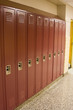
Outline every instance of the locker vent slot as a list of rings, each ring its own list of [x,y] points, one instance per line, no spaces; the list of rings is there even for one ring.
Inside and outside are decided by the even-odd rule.
[[[44,20],[44,26],[48,26],[48,19],[46,17]]]
[[[11,12],[6,12],[6,21],[11,22],[13,21],[13,17]]]
[[[37,25],[42,26],[42,19],[43,18],[39,17],[37,19]]]
[[[25,19],[24,15],[20,14],[19,15],[19,23],[24,23],[24,19]]]
[[[35,16],[31,15],[29,17],[29,24],[34,24],[34,17]]]

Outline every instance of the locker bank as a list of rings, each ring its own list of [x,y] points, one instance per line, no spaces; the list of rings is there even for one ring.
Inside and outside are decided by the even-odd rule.
[[[25,10],[9,6],[4,5],[0,5],[0,110],[13,110],[30,98],[50,84],[62,75],[64,74],[64,69],[65,49],[65,39],[66,25],[65,21],[59,18],[52,17],[45,15],[40,14]]]

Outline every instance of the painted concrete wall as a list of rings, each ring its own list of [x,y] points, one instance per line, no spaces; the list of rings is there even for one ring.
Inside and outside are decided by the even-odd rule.
[[[57,13],[59,17],[65,20],[66,7],[65,5],[58,5],[57,8]]]
[[[51,3],[46,0],[8,0],[11,1],[22,4],[28,6],[35,8],[40,10],[45,11],[49,13],[51,13],[57,15],[57,6]]]

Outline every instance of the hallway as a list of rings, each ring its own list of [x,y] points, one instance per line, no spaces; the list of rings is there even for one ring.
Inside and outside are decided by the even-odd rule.
[[[32,101],[26,102],[18,108],[15,110],[73,110],[73,70],[71,69],[67,72],[70,73],[64,76],[66,77],[63,77],[55,83],[49,88],[48,87],[43,90],[44,91],[39,94],[41,95],[39,95],[31,100]]]

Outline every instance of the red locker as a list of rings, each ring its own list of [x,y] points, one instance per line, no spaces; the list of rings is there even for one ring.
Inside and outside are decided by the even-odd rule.
[[[36,92],[40,91],[42,87],[42,47],[43,43],[42,45],[43,41],[42,43],[43,37],[43,17],[39,16],[37,16],[37,30],[36,28],[37,32],[36,43]]]
[[[48,72],[48,44],[49,30],[49,19],[48,18],[44,18],[44,28],[43,32],[44,30],[43,39],[43,70],[42,74],[43,72],[42,76],[43,74],[42,81],[42,85],[43,89],[47,84],[47,80]]]
[[[4,110],[4,106],[3,97],[3,87],[2,78],[2,74],[1,67],[2,69],[1,64],[1,44],[0,46],[0,110]]]
[[[62,21],[59,21],[59,31],[58,44],[58,51],[61,52],[61,48],[62,38]]]
[[[61,53],[61,76],[64,72],[64,63],[65,51],[65,27],[66,29],[65,25],[66,26],[65,22],[63,22],[62,33],[62,43],[61,48],[62,46]]]
[[[50,84],[53,80],[53,53],[48,53],[48,84]]]
[[[2,28],[3,30],[2,24],[3,26],[3,22],[2,19],[3,21],[2,14],[2,8],[0,6],[0,110],[5,110],[4,99],[3,94],[4,96],[3,83],[3,77],[2,64],[2,48],[3,50],[2,46],[3,32]]]
[[[63,53],[65,52],[61,53],[61,76],[64,72],[64,59],[65,53]]]
[[[63,20],[63,24],[62,33],[62,50],[65,50],[65,36],[66,28],[66,24]]]
[[[35,68],[35,61],[36,63],[35,58],[36,60],[35,55],[35,48],[36,44],[35,46],[36,31],[36,16],[34,14],[28,13],[28,98],[34,95],[35,93],[35,88],[36,90],[35,84],[36,86],[35,82],[36,84],[35,78],[36,80],[35,75],[35,71],[36,73]]]
[[[48,42],[49,46],[48,53],[48,84],[52,82],[53,78],[53,53],[54,39],[54,19],[50,19],[49,30],[49,38]]]
[[[54,37],[54,48],[53,61],[53,79],[54,81],[57,77],[57,52],[58,46],[57,48],[58,42],[58,20],[55,20],[55,24]]]
[[[58,43],[58,52],[57,56],[58,54],[57,63],[57,76],[58,78],[61,74],[61,49],[62,37],[62,21],[59,21],[59,30]]]
[[[23,102],[27,99],[27,13],[26,12],[21,10],[17,10],[16,13],[17,11],[17,15],[16,22],[17,22],[16,26],[17,32],[16,30],[17,34],[16,32],[17,40],[17,59],[18,73],[18,103],[21,104]]]
[[[4,8],[4,43],[5,57],[5,68],[6,82],[6,95],[7,103],[6,101],[7,105],[7,110],[13,110],[16,106],[16,89],[15,91],[16,85],[15,86],[16,82],[15,83],[16,78],[15,65],[15,12],[13,8]]]
[[[53,53],[53,46],[54,34],[54,19],[50,19],[50,23],[49,34],[49,53]]]

